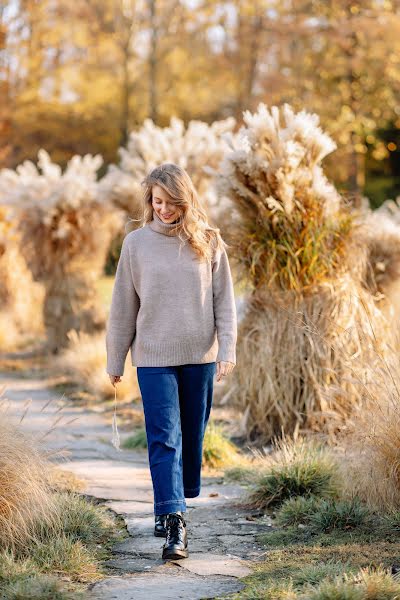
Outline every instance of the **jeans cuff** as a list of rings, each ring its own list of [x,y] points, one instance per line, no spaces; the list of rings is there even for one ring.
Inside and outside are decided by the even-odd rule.
[[[185,488],[184,490],[184,494],[186,498],[193,498],[199,496],[200,492],[200,487],[196,487],[198,488]]]
[[[154,514],[157,515],[173,513],[178,511],[185,512],[186,510],[186,503],[184,498],[180,499],[154,503]]]

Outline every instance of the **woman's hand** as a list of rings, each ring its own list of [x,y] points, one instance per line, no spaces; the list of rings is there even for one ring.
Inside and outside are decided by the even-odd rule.
[[[235,363],[234,363],[227,361],[218,361],[217,364],[217,383],[223,377],[231,373],[235,367]]]
[[[115,386],[115,383],[121,382],[121,376],[119,375],[109,375],[110,380],[113,386]]]

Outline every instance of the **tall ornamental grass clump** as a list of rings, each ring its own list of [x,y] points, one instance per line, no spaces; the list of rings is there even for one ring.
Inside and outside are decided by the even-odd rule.
[[[261,103],[256,112],[244,111],[244,125],[230,141],[231,148],[215,173],[220,194],[233,199],[238,215],[232,219],[232,255],[251,288],[246,312],[239,326],[237,366],[232,375],[236,393],[231,396],[243,412],[247,436],[266,443],[283,430],[289,434],[299,427],[303,430],[325,431],[334,437],[353,409],[364,397],[363,387],[371,376],[369,365],[374,363],[373,345],[383,350],[390,337],[390,328],[369,290],[362,283],[367,257],[367,251],[351,206],[338,193],[322,172],[321,160],[336,148],[334,141],[318,126],[319,116],[302,111],[295,113],[288,104],[269,109]],[[372,332],[371,323],[377,324],[378,338]]]
[[[39,521],[48,529],[55,527],[57,516],[57,510],[56,503],[52,494],[49,465],[45,454],[40,450],[34,437],[23,431],[19,425],[8,418],[3,404],[0,413],[0,549],[18,549],[30,543],[35,537]]]
[[[0,597],[4,600],[29,597],[26,590],[36,590],[35,598],[63,598],[62,579],[71,582],[90,582],[101,578],[100,558],[104,553],[104,546],[121,537],[122,531],[118,530],[113,516],[106,507],[97,505],[75,492],[59,488],[55,474],[56,469],[50,460],[51,451],[45,448],[43,442],[45,436],[28,433],[22,425],[27,414],[26,410],[19,420],[8,412],[9,405],[2,399],[0,408]]]
[[[101,155],[72,156],[63,174],[59,165],[52,163],[46,150],[40,149],[38,155],[38,166],[28,160],[14,170],[4,168],[0,172],[0,203],[12,209],[12,213],[20,234],[20,249],[35,279],[45,285],[44,310],[44,324],[47,335],[46,345],[48,350],[57,352],[68,344],[67,332],[71,330],[92,332],[104,328],[106,317],[97,296],[96,283],[102,271],[111,239],[121,227],[121,215],[105,200],[100,200],[98,192],[97,171],[102,163]]]
[[[383,512],[400,511],[400,362],[398,351],[394,348],[392,357],[379,356],[380,364],[374,370],[374,380],[370,382],[362,406],[356,407],[339,437],[338,441],[344,450],[341,462],[346,493],[359,497],[373,510]]]
[[[43,333],[43,322],[40,316],[42,310],[43,296],[43,289],[41,285],[33,281],[32,275],[19,248],[19,234],[17,230],[17,225],[13,220],[9,210],[5,206],[0,206],[0,279],[1,283],[0,290],[0,349],[5,350],[14,349],[24,334],[35,335]]]
[[[387,200],[376,210],[370,209],[365,198],[361,211],[363,220],[363,237],[367,252],[368,260],[366,261],[363,279],[363,284],[373,295],[376,303],[392,324],[395,335],[399,334],[400,313],[399,309],[400,303],[400,196],[393,200]]]
[[[231,117],[208,124],[198,120],[191,120],[186,127],[184,121],[174,116],[167,127],[159,127],[150,119],[145,119],[142,125],[130,134],[127,146],[119,149],[120,160],[118,165],[110,165],[107,173],[100,182],[100,194],[130,216],[137,214],[141,207],[141,182],[151,169],[164,162],[172,162],[186,169],[190,175],[212,218],[223,221],[230,207],[229,201],[224,203],[218,199],[212,184],[212,179],[206,167],[216,167],[228,147],[223,137],[226,132],[232,132],[237,122]]]

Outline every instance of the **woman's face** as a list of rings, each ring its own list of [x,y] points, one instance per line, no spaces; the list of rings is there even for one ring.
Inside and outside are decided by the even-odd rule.
[[[155,184],[152,188],[152,205],[157,214],[162,221],[168,223],[172,223],[177,220],[180,216],[180,212],[178,208],[172,203],[170,195],[161,187]]]

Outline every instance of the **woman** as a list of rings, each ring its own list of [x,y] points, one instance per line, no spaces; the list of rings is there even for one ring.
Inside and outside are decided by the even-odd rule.
[[[136,365],[138,381],[143,402],[150,468],[154,492],[155,536],[166,536],[162,556],[165,560],[188,557],[186,523],[183,514],[186,510],[185,498],[197,497],[200,492],[203,437],[211,409],[213,390],[213,378],[216,372],[217,381],[231,373],[236,363],[237,318],[232,279],[224,242],[217,229],[208,225],[206,212],[201,206],[191,179],[185,170],[172,163],[165,163],[153,169],[144,180],[144,216],[142,226],[125,236],[117,268],[106,334],[107,372],[113,385],[121,381],[127,354],[131,348],[132,365]]]

